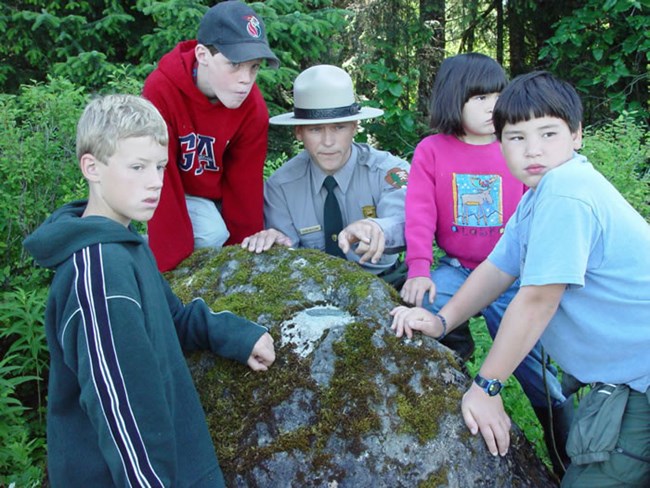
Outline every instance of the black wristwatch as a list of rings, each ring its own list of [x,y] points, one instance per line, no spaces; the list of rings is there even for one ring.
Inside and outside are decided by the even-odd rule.
[[[474,379],[474,382],[486,392],[490,397],[495,396],[499,394],[503,387],[503,384],[497,379],[493,379],[489,380],[483,377],[479,374],[477,374]]]

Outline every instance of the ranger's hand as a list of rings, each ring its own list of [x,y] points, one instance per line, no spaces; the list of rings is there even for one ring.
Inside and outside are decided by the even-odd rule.
[[[290,248],[292,244],[290,238],[285,235],[281,232],[275,229],[266,229],[245,238],[242,242],[241,247],[255,253],[260,253],[268,250],[275,244],[283,245]]]
[[[359,243],[354,252],[362,257],[358,261],[362,264],[370,260],[373,264],[377,263],[384,253],[385,245],[385,236],[382,228],[375,222],[368,219],[364,219],[352,223],[340,232],[338,236],[338,242],[339,246],[344,253],[347,253],[352,245],[357,242]]]

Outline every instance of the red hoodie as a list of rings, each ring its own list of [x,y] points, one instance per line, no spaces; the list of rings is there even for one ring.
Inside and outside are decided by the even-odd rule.
[[[185,194],[221,201],[221,213],[231,236],[226,244],[237,244],[247,236],[263,229],[263,169],[267,148],[269,111],[256,84],[242,105],[236,109],[228,109],[220,103],[213,104],[195,85],[193,74],[195,63],[194,49],[198,41],[183,41],[160,60],[158,67],[145,80],[143,95],[157,107],[167,123],[169,134],[169,156],[160,203],[148,226],[149,243],[161,271],[167,271],[175,267],[193,251],[194,243],[193,232],[185,201]]]

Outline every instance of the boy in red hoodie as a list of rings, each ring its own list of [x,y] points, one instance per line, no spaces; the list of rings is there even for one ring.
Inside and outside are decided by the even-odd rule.
[[[200,24],[197,39],[181,42],[161,59],[158,66],[145,81],[143,95],[157,107],[166,121],[169,134],[169,159],[161,200],[155,215],[148,224],[149,243],[161,271],[173,269],[197,247],[220,247],[224,244],[234,244],[263,228],[263,166],[266,155],[268,134],[268,110],[255,80],[263,59],[275,69],[280,63],[269,47],[263,21],[251,8],[239,1],[225,1],[208,9]]]

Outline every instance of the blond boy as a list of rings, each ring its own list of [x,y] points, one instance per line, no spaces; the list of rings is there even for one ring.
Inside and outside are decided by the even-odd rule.
[[[127,95],[112,95],[93,100],[85,109],[77,128],[77,154],[82,174],[89,184],[88,200],[69,203],[55,212],[24,243],[39,264],[56,270],[46,310],[46,330],[51,359],[50,366],[47,425],[49,481],[53,487],[124,486],[223,486],[223,480],[199,400],[181,349],[206,349],[247,364],[255,371],[266,370],[275,359],[272,340],[265,328],[227,312],[213,313],[200,298],[185,306],[173,293],[157,269],[155,259],[142,237],[130,226],[131,220],[148,221],[159,202],[167,158],[167,127],[153,104],[141,98]]]

